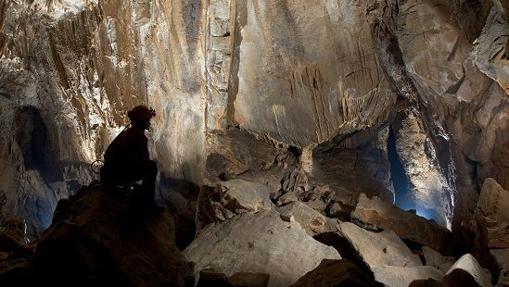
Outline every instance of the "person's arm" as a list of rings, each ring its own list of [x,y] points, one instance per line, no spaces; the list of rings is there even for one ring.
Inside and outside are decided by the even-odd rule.
[[[138,164],[141,164],[149,160],[148,141],[148,140],[145,135],[140,135],[142,136],[137,137],[133,144],[134,144],[133,160]]]

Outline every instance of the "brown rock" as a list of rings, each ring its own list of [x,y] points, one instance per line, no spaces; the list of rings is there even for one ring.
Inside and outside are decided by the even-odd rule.
[[[220,287],[233,287],[233,286],[229,281],[227,277],[224,273],[219,273],[212,271],[214,270],[210,270],[204,269],[206,270],[201,270],[199,274],[199,279],[197,285],[197,287],[205,287],[209,286]]]
[[[509,249],[492,249],[491,248],[490,253],[494,258],[496,262],[498,267],[501,269],[509,270]]]
[[[219,182],[214,187],[208,186],[202,187],[198,201],[198,215],[200,228],[211,222],[220,222],[242,213],[249,212],[255,212],[263,210],[268,210],[274,207],[270,199],[270,192],[267,185],[257,182],[240,179],[231,179],[231,180]]]
[[[509,248],[509,192],[501,187],[494,179],[489,178],[484,181],[478,203],[478,206],[476,216],[478,224],[489,248]]]
[[[33,260],[33,270],[46,285],[62,285],[90,286],[98,284],[108,284],[112,286],[192,286],[194,282],[191,269],[184,256],[175,245],[174,225],[172,216],[167,212],[160,214],[153,214],[136,204],[136,199],[122,193],[103,192],[100,185],[91,184],[69,200],[67,212],[61,212],[60,220],[55,222],[44,234],[39,244]]]
[[[184,253],[190,261],[195,262],[195,271],[198,272],[205,268],[211,268],[228,276],[238,272],[252,272],[270,274],[269,286],[288,286],[309,271],[315,268],[322,259],[337,259],[341,258],[336,250],[316,241],[296,222],[287,222],[282,220],[278,212],[270,210],[256,213],[244,213],[223,222],[208,225],[200,232],[195,240],[185,249]]]
[[[263,273],[242,272],[238,272],[229,277],[229,280],[233,286],[238,287],[264,287],[268,286],[270,277],[270,275]]]
[[[496,287],[508,287],[509,285],[509,270],[505,269],[501,269],[503,270],[500,270],[499,276]]]
[[[422,265],[418,255],[413,254],[395,233],[391,231],[385,231],[377,233],[365,230],[349,222],[340,223],[340,234],[348,240],[353,248],[356,250],[363,260],[372,270],[377,267],[388,266],[418,266]]]
[[[508,96],[509,94],[509,73],[503,68],[506,66],[509,59],[508,40],[504,33],[509,27],[508,8],[507,1],[496,0],[493,2],[498,2],[491,10],[485,25],[481,33],[474,43],[473,56],[474,61],[481,71],[498,83]],[[500,2],[505,2],[503,7]]]
[[[426,246],[422,246],[422,251],[425,261],[425,265],[434,267],[444,273],[448,271],[455,261],[454,257],[446,256],[441,255],[440,253]]]
[[[388,286],[395,287],[408,287],[410,283],[416,280],[421,280],[430,278],[439,281],[443,278],[443,273],[433,267],[427,266],[411,266],[407,267],[395,266],[387,266],[383,267],[378,267],[374,269],[375,279],[376,280]]]
[[[340,260],[332,260],[324,259],[320,264],[320,265],[313,270],[307,273],[295,283],[290,286],[293,287],[369,287],[382,286],[384,285],[374,281],[373,275],[360,269],[349,261],[344,259]]]
[[[229,278],[223,273],[217,273],[212,270],[206,269],[200,271],[200,276],[197,287],[261,287],[265,287],[268,285],[270,276],[268,274],[245,272],[239,272],[234,274]]]
[[[442,252],[450,252],[451,238],[451,233],[446,229],[429,220],[410,212],[404,211],[392,205],[377,199],[370,199],[361,193],[358,204],[352,214],[352,217],[362,222],[379,228],[392,230],[400,237],[432,248]]]
[[[408,287],[448,287],[448,286],[441,282],[434,279],[429,278],[427,279],[423,279],[412,281]]]
[[[314,236],[314,235],[326,232],[333,232],[337,230],[336,226],[338,223],[337,221],[326,217],[319,212],[304,203],[297,201],[288,204],[277,208],[277,210],[282,216],[289,217],[293,216],[293,217],[306,231],[309,235]]]
[[[465,254],[459,259],[458,259],[446,274],[443,279],[443,281],[446,285],[454,287],[457,286],[468,286],[491,287],[491,274],[486,270],[482,269],[482,268],[477,261],[473,256],[469,254]]]
[[[493,257],[495,260],[497,266],[500,270],[497,286],[509,286],[509,249],[492,249],[491,248],[490,253]]]

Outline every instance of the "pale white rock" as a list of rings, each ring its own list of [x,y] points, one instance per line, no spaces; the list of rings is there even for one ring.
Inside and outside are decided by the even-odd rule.
[[[455,262],[451,268],[447,272],[444,277],[444,283],[448,284],[461,283],[465,283],[462,281],[456,281],[456,274],[460,274],[458,272],[464,273],[464,272],[468,273],[475,282],[481,287],[491,287],[491,274],[486,270],[482,268],[474,257],[470,254],[465,254]]]
[[[238,208],[242,208],[251,211],[257,211],[265,209],[271,209],[274,205],[271,201],[269,195],[270,192],[267,185],[258,182],[254,182],[241,179],[234,179],[222,182],[217,187],[221,189],[221,193],[225,196],[225,201],[234,201]]]
[[[376,233],[365,230],[352,223],[344,222],[339,225],[341,235],[348,239],[353,248],[357,251],[367,265],[373,270],[377,267],[392,266],[421,266],[422,264],[418,255],[412,253],[408,247],[403,242],[393,231],[385,231]]]
[[[447,272],[454,263],[455,261],[454,257],[446,256],[444,256],[437,251],[429,247],[423,245],[422,249],[423,255],[425,259],[425,265],[434,267],[445,273],[446,272]]]
[[[493,178],[489,178],[484,181],[481,191],[478,203],[477,212],[478,223],[480,227],[486,234],[488,247],[493,248],[509,248],[509,191],[504,189]]]
[[[305,229],[308,234],[312,236],[318,234],[326,232],[333,232],[337,230],[336,226],[339,222],[335,220],[328,218],[304,203],[299,201],[295,201],[283,206],[277,208],[276,210],[284,216],[288,218],[293,218]]]
[[[200,232],[195,240],[185,249],[184,253],[190,261],[195,262],[195,272],[208,268],[230,276],[237,272],[246,272],[265,273],[270,275],[269,287],[281,286],[288,286],[293,283],[299,278],[319,265],[322,259],[341,259],[340,255],[334,248],[321,244],[306,233],[299,223],[282,221],[279,213],[275,211],[262,211],[257,213],[245,213],[221,223],[211,224],[207,226]]]

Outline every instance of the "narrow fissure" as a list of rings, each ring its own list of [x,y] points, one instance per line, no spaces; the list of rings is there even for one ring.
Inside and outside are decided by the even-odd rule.
[[[392,127],[389,132],[388,145],[388,155],[390,166],[391,180],[394,188],[395,194],[395,204],[402,209],[406,210],[411,209],[415,209],[415,205],[411,202],[409,193],[410,187],[409,181],[396,149],[396,138]]]

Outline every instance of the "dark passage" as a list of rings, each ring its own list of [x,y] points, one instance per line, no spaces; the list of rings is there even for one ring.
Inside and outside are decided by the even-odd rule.
[[[57,161],[57,154],[53,147],[48,128],[44,122],[38,109],[34,107],[23,107],[16,111],[16,140],[22,151],[25,168],[28,170],[38,170],[45,181],[49,183],[55,182],[63,180],[63,172]]]
[[[391,179],[394,187],[395,193],[395,204],[402,209],[406,210],[411,209],[415,209],[414,205],[409,198],[409,192],[410,188],[408,179],[396,149],[396,140],[393,129],[390,129],[388,143],[388,154],[390,165]]]

